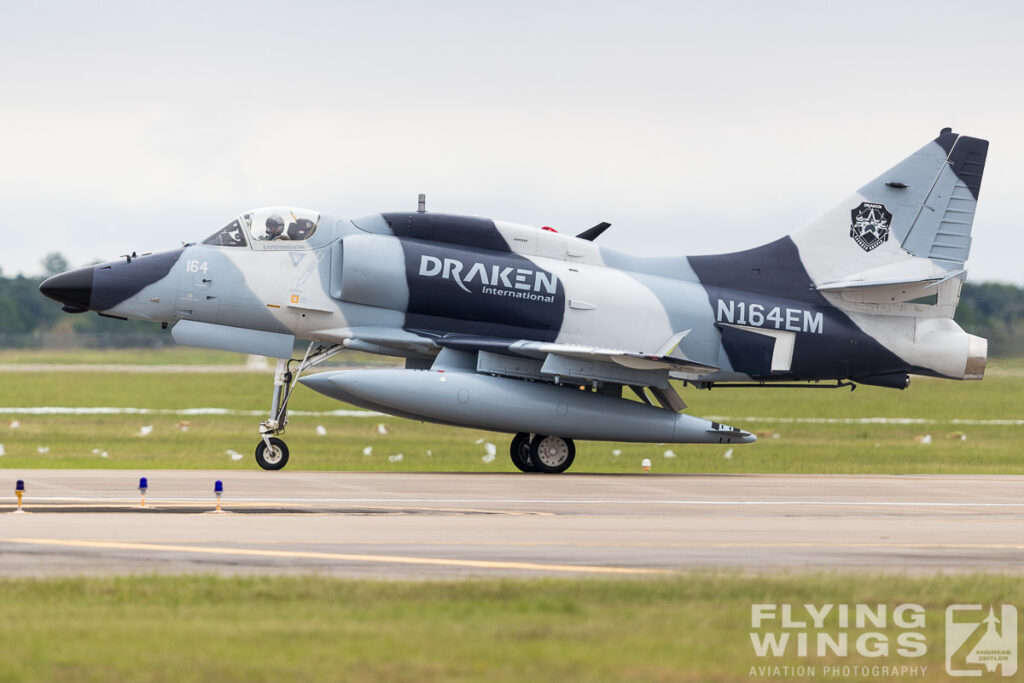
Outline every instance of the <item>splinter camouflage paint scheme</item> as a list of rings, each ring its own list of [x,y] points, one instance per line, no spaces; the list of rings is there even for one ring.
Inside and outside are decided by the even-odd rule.
[[[351,220],[299,209],[267,208],[245,212],[201,243],[63,273],[43,282],[42,293],[64,304],[64,310],[165,322],[179,343],[265,355],[279,359],[269,420],[262,422],[256,462],[269,470],[285,466],[289,450],[278,436],[287,424],[286,406],[295,381],[352,404],[420,420],[516,433],[509,454],[523,471],[562,472],[573,462],[576,439],[693,443],[746,443],[756,440],[749,432],[684,414],[685,405],[669,379],[680,379],[699,388],[740,383],[854,382],[904,389],[911,374],[958,379],[982,379],[987,341],[966,333],[952,320],[963,279],[988,142],[943,130],[937,138],[863,187],[826,214],[781,239],[753,249],[721,255],[640,258],[600,246],[594,241],[609,225],[601,223],[575,237],[503,221],[426,212],[422,199],[417,212],[382,213]],[[406,358],[406,368],[329,372],[298,378],[305,369],[346,348]],[[311,342],[303,360],[291,360],[295,339]],[[628,387],[641,401],[623,398]]]

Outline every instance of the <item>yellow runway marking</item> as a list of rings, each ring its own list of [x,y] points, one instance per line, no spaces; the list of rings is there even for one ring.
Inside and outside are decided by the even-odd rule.
[[[677,572],[665,569],[617,567],[502,561],[470,560],[400,556],[276,550],[263,550],[247,548],[217,548],[184,545],[98,541],[79,541],[56,539],[8,538],[0,539],[1,543],[93,549],[120,550],[143,550],[163,552],[174,552],[209,555],[239,555],[253,557],[332,560],[360,562],[496,569],[606,574],[673,574]]]

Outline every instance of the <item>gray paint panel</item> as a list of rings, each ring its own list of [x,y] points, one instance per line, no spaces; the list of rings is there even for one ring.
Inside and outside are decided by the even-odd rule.
[[[934,143],[930,143],[917,152],[860,188],[857,193],[870,202],[883,204],[892,215],[890,228],[897,241],[904,242],[920,210],[940,173],[946,166],[946,154],[940,146]],[[907,188],[895,188],[885,184],[890,182],[903,183]]]
[[[720,332],[714,325],[714,314],[707,294],[688,260],[684,257],[674,258],[641,258],[602,248],[601,255],[606,265],[624,271],[651,291],[663,305],[674,333],[691,330],[678,347],[688,359],[719,367],[725,372],[732,369],[728,363],[721,365],[720,342]]]
[[[171,331],[173,337],[178,344],[196,347],[230,351],[284,359],[291,358],[295,339],[294,335],[288,335],[249,329],[238,328],[187,320],[183,320],[175,324]]]
[[[392,236],[368,235],[351,235],[341,240],[341,263],[334,266],[340,269],[340,291],[331,294],[345,301],[405,312],[409,302],[409,288],[404,276],[405,266],[405,255],[400,241]]]

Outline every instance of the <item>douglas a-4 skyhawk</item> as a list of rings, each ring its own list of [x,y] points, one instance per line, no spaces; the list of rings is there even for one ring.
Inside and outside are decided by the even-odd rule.
[[[298,209],[266,208],[243,213],[201,243],[166,252],[130,257],[57,275],[43,282],[40,290],[72,314],[92,310],[106,316],[154,321],[169,325],[177,343],[277,357],[271,412],[261,425],[255,460],[265,469],[282,469],[290,456],[280,436],[287,423],[286,409],[296,381],[341,401],[411,419],[511,433],[511,460],[522,471],[564,472],[574,460],[576,440],[730,444],[754,442],[755,436],[741,429],[684,414],[685,405],[671,379],[698,388],[735,385],[846,386],[858,383],[903,389],[913,374],[954,379],[982,379],[987,353],[987,340],[967,334],[952,320],[959,296],[988,143],[945,130],[934,140],[823,215],[789,235],[761,247],[717,256],[639,257],[599,246],[595,241],[609,225],[603,222],[572,237],[552,230],[487,219],[427,212],[421,195],[419,211],[376,214],[350,220]],[[405,358],[404,367],[302,373],[345,348]],[[292,358],[296,339],[310,341],[302,360]]]

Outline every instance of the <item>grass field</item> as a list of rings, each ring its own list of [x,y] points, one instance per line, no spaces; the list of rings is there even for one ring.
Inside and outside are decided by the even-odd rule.
[[[697,572],[678,577],[611,581],[550,579],[393,582],[339,580],[318,576],[135,576],[108,578],[1,579],[0,681],[268,681],[291,680],[394,681],[584,681],[895,680],[869,673],[825,674],[823,666],[917,665],[919,674],[897,680],[947,681],[944,665],[944,609],[952,603],[1024,604],[1024,581],[1002,575],[718,574]],[[904,392],[865,387],[849,390],[683,390],[691,414],[713,417],[762,434],[757,444],[733,447],[707,446],[580,443],[574,472],[636,472],[645,457],[653,459],[655,472],[889,473],[1024,473],[1022,410],[1024,403],[1024,362],[998,362],[980,384],[918,379]],[[35,415],[0,409],[0,468],[254,468],[257,415]],[[293,418],[286,437],[293,453],[289,469],[510,471],[506,435],[436,426],[388,417],[304,416],[348,407],[300,387],[292,404]],[[269,404],[270,373],[0,372],[0,404],[10,409],[42,406],[139,408],[168,411],[208,408],[263,412]],[[756,657],[751,644],[751,604],[919,604],[926,609],[924,656],[868,658],[852,650],[849,657]],[[0,363],[122,363],[103,354],[40,357],[20,352]],[[145,360],[149,364],[223,365],[241,362],[238,356],[175,354]],[[757,666],[814,666],[805,674],[757,674]],[[857,421],[877,417],[928,421],[876,424]],[[495,444],[497,458],[484,462],[488,442]],[[890,623],[879,631],[894,640],[898,630]],[[865,629],[850,629],[851,642]]]
[[[0,620],[0,642],[5,653],[0,681],[242,681],[323,680],[364,681],[712,681],[749,680],[752,666],[814,665],[820,678],[823,665],[911,665],[928,668],[910,680],[944,680],[944,608],[955,603],[1024,604],[1024,584],[1018,578],[984,575],[937,577],[873,577],[858,583],[836,575],[753,577],[696,574],[681,578],[627,581],[513,580],[473,580],[453,582],[382,582],[337,580],[319,577],[284,578],[150,577],[0,580],[0,600],[7,618]],[[928,649],[922,657],[905,658],[895,654],[897,629],[890,615],[885,628],[848,628],[851,643],[865,631],[879,631],[893,642],[891,655],[877,659],[852,653],[846,658],[807,656],[755,657],[751,641],[751,604],[825,604],[918,604],[927,611],[922,632]],[[827,632],[841,632],[835,619],[827,620]],[[863,680],[872,676],[845,676],[843,680]],[[797,676],[774,676],[772,680],[791,680]]]
[[[898,473],[1024,473],[1024,426],[1017,424],[974,424],[970,421],[1019,421],[1024,415],[1024,376],[1019,363],[997,365],[982,382],[957,382],[916,378],[905,392],[862,386],[855,391],[819,389],[746,389],[682,390],[691,414],[714,418],[760,434],[757,444],[735,446],[580,443],[572,472],[639,472],[642,458],[651,458],[655,472]],[[4,453],[0,466],[8,468],[254,468],[251,453],[257,442],[258,415],[26,415],[0,409],[0,440]],[[291,424],[285,437],[292,451],[291,469],[324,470],[400,470],[511,471],[507,453],[508,435],[438,426],[390,417],[302,416],[299,411],[324,412],[350,408],[299,386],[291,405]],[[269,407],[270,373],[138,373],[80,372],[0,372],[3,407],[119,407],[175,411],[203,408],[264,412]],[[878,417],[928,421],[923,423],[875,424],[856,421]],[[498,456],[486,463],[488,443],[493,444]],[[388,434],[378,434],[377,424],[386,424]],[[143,426],[154,428],[146,437],[139,434]],[[244,456],[233,460],[229,450]]]
[[[246,355],[233,352],[194,348],[174,345],[160,348],[86,349],[0,349],[0,365],[37,365],[41,364],[86,365],[140,365],[144,366],[185,364],[192,365],[245,365],[248,359]],[[347,351],[342,357],[346,365],[383,364],[399,364],[400,360],[354,351]],[[296,349],[299,356],[305,350],[304,346]],[[273,366],[273,359],[267,359],[268,364]]]
[[[124,364],[134,365],[191,364],[207,364],[240,365],[245,363],[246,356],[231,352],[173,346],[160,348],[90,349],[0,349],[0,364],[24,365],[29,364],[78,364],[91,365]]]

